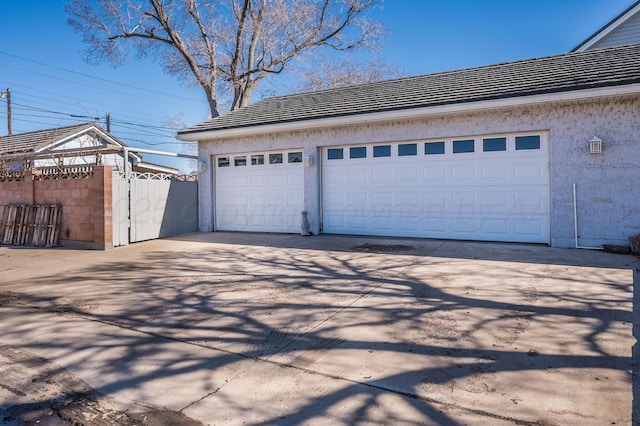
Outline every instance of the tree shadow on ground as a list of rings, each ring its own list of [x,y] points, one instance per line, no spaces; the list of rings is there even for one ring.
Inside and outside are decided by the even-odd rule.
[[[0,301],[14,319],[11,328],[2,330],[7,342],[60,363],[92,366],[100,377],[84,378],[89,382],[100,383],[99,392],[188,413],[208,413],[220,408],[253,424],[295,424],[326,418],[345,423],[465,424],[469,418],[478,423],[544,424],[559,420],[610,421],[629,420],[630,413],[609,413],[620,418],[598,418],[595,411],[561,417],[529,398],[537,394],[569,404],[575,386],[591,386],[599,396],[629,384],[632,365],[627,349],[620,351],[619,341],[630,342],[632,283],[624,280],[625,256],[615,268],[605,254],[588,254],[576,260],[563,251],[544,247],[472,243],[450,248],[439,242],[408,243],[408,253],[358,252],[348,240],[337,252],[314,247],[313,240],[277,238],[268,244],[204,244],[190,250],[149,252],[125,262],[107,261],[58,276],[33,280]],[[289,406],[258,407],[261,396],[239,398],[234,384],[259,367],[279,378],[284,386],[300,386],[299,394],[289,395]],[[157,400],[147,388],[190,385],[190,393],[171,388],[173,394]],[[82,338],[87,321],[97,325],[89,339]],[[400,409],[390,409],[388,398],[398,398]],[[307,390],[300,377],[320,383]],[[578,376],[598,381],[587,383]],[[151,367],[141,369],[141,360]]]

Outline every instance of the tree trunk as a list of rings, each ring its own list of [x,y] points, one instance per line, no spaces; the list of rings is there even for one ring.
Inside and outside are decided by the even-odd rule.
[[[215,95],[212,90],[209,89],[204,87],[206,95],[212,118],[219,116],[219,113],[217,101]]]
[[[253,81],[236,84],[234,90],[234,97],[233,102],[231,108],[232,111],[238,109],[248,106],[250,103],[251,95],[253,90],[256,86],[256,80],[251,80]]]

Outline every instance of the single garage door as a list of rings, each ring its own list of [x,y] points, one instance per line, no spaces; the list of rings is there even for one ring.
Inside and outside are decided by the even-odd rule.
[[[217,156],[214,158],[215,172],[214,188],[215,194],[215,229],[230,231],[274,232],[296,233],[300,231],[301,217],[300,213],[303,209],[303,171],[301,151],[278,151],[276,152],[257,152]]]
[[[397,236],[515,242],[548,243],[550,238],[548,148],[548,138],[545,133],[537,134],[515,134],[396,143],[327,147],[322,151],[322,191],[323,231],[329,233],[364,235]]]

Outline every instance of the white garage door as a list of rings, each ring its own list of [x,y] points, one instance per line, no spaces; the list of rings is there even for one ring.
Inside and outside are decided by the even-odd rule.
[[[548,144],[546,134],[512,134],[413,142],[323,148],[322,170],[323,230],[328,233],[364,235],[398,236],[496,241],[549,243],[549,195]]]
[[[303,172],[301,151],[280,151],[276,152],[257,152],[218,156],[214,158],[215,172],[215,230],[265,232],[278,232],[293,233],[300,232],[301,217],[300,213],[303,209]]]

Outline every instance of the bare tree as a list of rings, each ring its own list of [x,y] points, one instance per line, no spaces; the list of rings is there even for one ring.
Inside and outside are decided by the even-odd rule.
[[[166,116],[162,121],[162,126],[169,128],[176,132],[181,129],[188,127],[188,123],[186,118],[183,113],[181,113],[174,116]],[[190,143],[182,140],[182,152],[186,154],[197,155],[198,153],[198,148],[197,143]],[[189,159],[187,163],[191,173],[197,168],[197,160],[193,159]]]
[[[371,47],[385,35],[381,24],[367,19],[364,12],[383,0],[126,0],[70,0],[67,6],[68,22],[82,34],[88,46],[84,56],[91,62],[98,63],[104,61],[119,64],[127,58],[132,47],[139,56],[153,55],[159,59],[166,71],[203,88],[213,117],[219,114],[219,91],[230,91],[232,110],[248,105],[252,92],[265,77],[281,73],[289,63],[301,55],[324,48],[351,50],[361,47]]]
[[[300,66],[296,65],[297,82],[293,85],[293,90],[297,92],[315,91],[319,90],[343,87],[351,85],[368,83],[402,77],[404,74],[399,67],[387,63],[381,58],[377,56],[371,56],[358,60],[349,55],[338,58],[324,57],[320,56],[312,63],[305,63]]]

